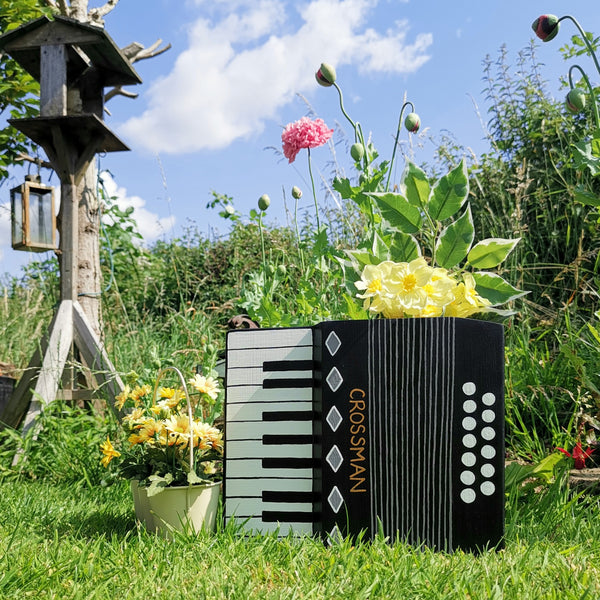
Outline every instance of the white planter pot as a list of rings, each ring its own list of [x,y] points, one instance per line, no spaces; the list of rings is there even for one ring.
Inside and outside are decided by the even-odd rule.
[[[215,526],[221,482],[214,482],[209,484],[175,487],[168,487],[156,495],[147,498],[154,527],[158,533],[166,537],[172,537],[172,531],[185,531],[198,532],[202,529],[213,532]]]

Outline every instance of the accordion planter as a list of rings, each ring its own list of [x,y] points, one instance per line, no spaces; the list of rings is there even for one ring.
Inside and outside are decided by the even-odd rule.
[[[225,520],[238,522],[244,531],[320,535],[326,539],[365,532],[367,539],[379,534],[443,550],[477,550],[501,545],[504,528],[504,384],[503,327],[496,323],[456,318],[413,319],[327,322],[308,328],[241,330],[229,332],[227,342],[224,482]]]

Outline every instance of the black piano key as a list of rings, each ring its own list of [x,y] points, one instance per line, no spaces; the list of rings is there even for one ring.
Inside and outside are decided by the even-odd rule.
[[[263,445],[282,445],[286,444],[299,445],[303,444],[312,445],[314,439],[314,435],[302,434],[264,434],[262,437],[262,441]]]
[[[267,361],[263,362],[263,372],[280,372],[303,371],[312,371],[314,367],[314,360],[279,360],[277,361]]]
[[[262,385],[263,389],[283,389],[306,388],[313,388],[313,378],[282,378],[280,379],[265,379]]]
[[[318,417],[318,413],[315,411],[274,411],[266,412],[266,411],[262,413],[262,421],[276,422],[287,421],[315,421]]]
[[[318,459],[310,458],[291,458],[270,457],[262,459],[262,469],[311,469],[320,465],[320,461]]]
[[[314,492],[284,491],[264,490],[262,493],[262,501],[265,502],[294,503],[312,503],[320,501],[321,494]]]
[[[320,519],[320,514],[311,512],[285,511],[262,511],[262,522],[269,522],[300,523],[317,523]]]

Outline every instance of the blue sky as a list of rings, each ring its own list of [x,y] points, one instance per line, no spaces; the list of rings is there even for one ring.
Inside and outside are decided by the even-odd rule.
[[[311,208],[306,155],[303,151],[291,166],[279,153],[282,127],[308,114],[309,108],[337,131],[334,141],[352,134],[340,112],[335,89],[318,87],[313,76],[321,61],[335,65],[348,112],[369,133],[382,158],[390,158],[400,108],[405,97],[415,105],[426,134],[438,138],[441,132],[450,131],[457,141],[479,153],[486,149],[485,132],[488,104],[480,92],[484,88],[482,62],[486,54],[495,59],[502,44],[506,45],[511,63],[532,38],[531,21],[544,12],[564,15],[565,2],[478,0],[445,1],[419,0],[122,0],[104,22],[108,33],[121,48],[134,40],[149,46],[160,37],[173,48],[159,57],[135,63],[144,84],[130,88],[140,96],[134,101],[119,96],[109,102],[106,122],[133,151],[99,157],[100,169],[111,173],[104,178],[110,193],[118,196],[120,205],[133,205],[140,230],[147,242],[180,237],[185,227],[193,223],[206,235],[223,235],[228,225],[206,206],[212,190],[231,197],[236,210],[246,215],[264,192],[271,196],[270,222],[286,224],[283,189],[289,198],[293,184],[304,189],[304,208]],[[10,250],[8,190],[22,181],[24,169],[16,169],[0,187],[0,272],[18,273],[19,265],[41,256]],[[567,22],[555,42],[537,44],[537,55],[552,89],[568,69],[557,50],[577,31]],[[595,1],[568,2],[568,9],[587,30],[600,34],[600,24]],[[314,174],[328,178],[332,151],[322,147],[312,152]],[[429,161],[434,147],[422,137],[405,146],[416,162]],[[342,143],[334,148],[338,163],[352,176]],[[57,177],[42,170],[43,181],[58,185]],[[584,63],[593,81],[599,82],[591,64]],[[90,8],[104,2],[91,0]]]

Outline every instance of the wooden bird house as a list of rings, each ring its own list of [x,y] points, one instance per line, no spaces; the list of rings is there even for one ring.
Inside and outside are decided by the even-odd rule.
[[[78,293],[78,197],[77,186],[97,153],[129,150],[126,145],[104,124],[104,87],[142,83],[129,61],[103,28],[60,16],[52,18],[42,17],[0,36],[0,49],[9,55],[40,83],[40,115],[34,118],[12,119],[8,122],[43,148],[61,182],[60,233],[59,263],[61,280],[60,303],[47,334],[14,392],[11,401],[0,416],[0,421],[16,428],[27,411],[23,431],[30,427],[43,406],[57,397],[59,385],[70,379],[62,374],[69,358],[76,353],[94,375],[97,387],[102,387],[113,402],[123,385],[79,302]]]

